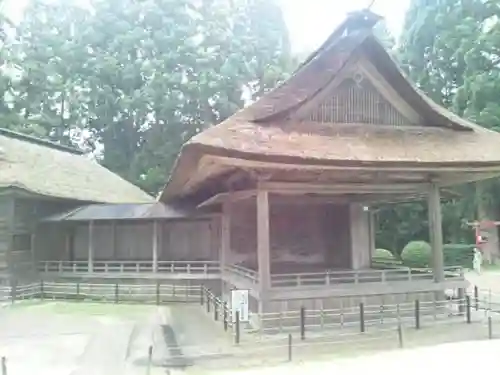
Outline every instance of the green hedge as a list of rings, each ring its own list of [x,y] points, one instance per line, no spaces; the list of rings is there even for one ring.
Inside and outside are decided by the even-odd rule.
[[[404,247],[401,253],[401,258],[405,266],[417,268],[426,268],[430,266],[431,260],[431,246],[427,242],[423,241],[411,241]]]
[[[376,249],[374,255],[372,259],[371,264],[373,268],[382,269],[392,268],[401,266],[401,260],[396,257],[390,250],[384,249],[378,248],[380,249]]]
[[[446,244],[443,249],[445,266],[459,266],[468,268],[472,268],[472,264],[475,244]]]
[[[406,245],[401,254],[402,261],[405,266],[418,268],[431,267],[432,263],[432,253],[430,245],[424,241],[412,241]],[[472,268],[473,252],[475,245],[463,244],[445,244],[443,247],[444,265],[448,267],[459,266],[468,268]]]
[[[391,261],[396,259],[392,252],[389,250],[380,248],[375,250],[374,258],[375,258],[378,260],[387,260]]]

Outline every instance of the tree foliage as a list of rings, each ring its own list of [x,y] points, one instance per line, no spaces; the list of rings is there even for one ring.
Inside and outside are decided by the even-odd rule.
[[[500,130],[500,107],[497,99],[500,94],[500,23],[498,17],[500,13],[500,0],[412,0],[408,10],[398,52],[398,58],[411,79],[435,101],[467,119],[494,130]],[[414,239],[428,239],[426,204],[414,203],[395,207],[386,207],[381,210],[379,216],[382,225],[379,234],[380,245],[386,247],[394,246],[399,250],[404,242]],[[474,186],[468,185],[456,189],[463,199],[449,199],[443,207],[443,229],[446,242],[473,242],[473,230],[462,227],[461,221],[475,219],[477,202]],[[500,204],[497,197],[499,190],[497,180],[482,183],[484,193],[481,197],[482,205],[486,206],[490,218],[496,215]]]
[[[183,143],[197,132],[224,119],[243,106],[246,100],[254,99],[286,77],[290,69],[290,49],[286,27],[280,9],[274,1],[262,0],[91,0],[85,8],[72,2],[32,0],[9,48],[11,64],[16,68],[11,97],[10,126],[17,130],[36,133],[66,144],[83,144],[98,157],[105,166],[154,194],[160,189]]]

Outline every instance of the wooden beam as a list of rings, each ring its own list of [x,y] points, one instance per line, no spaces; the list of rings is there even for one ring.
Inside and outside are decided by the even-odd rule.
[[[257,194],[257,190],[242,190],[242,191],[219,193],[199,204],[197,207],[198,208],[206,207],[218,204],[222,204],[223,202],[228,201],[234,202],[251,198]]]
[[[260,188],[273,193],[288,194],[305,194],[309,193],[320,194],[351,194],[402,193],[409,193],[421,191],[425,192],[429,185],[425,183],[380,184],[369,184],[353,183],[349,184],[345,183],[341,184],[323,184],[305,183],[283,182],[262,182],[258,184]]]
[[[202,157],[199,161],[196,171],[192,174],[188,181],[184,184],[182,189],[184,192],[188,192],[194,190],[199,184],[203,182],[207,179],[215,176],[220,175],[234,168],[228,165],[222,165],[218,163],[210,158]]]
[[[444,187],[457,185],[469,183],[473,182],[486,180],[494,178],[498,178],[500,176],[500,172],[493,173],[489,172],[484,173],[480,173],[464,174],[458,176],[454,175],[447,177],[441,178],[438,182],[439,186]]]
[[[435,183],[431,183],[429,191],[428,207],[429,223],[429,227],[432,252],[432,265],[435,282],[444,282],[444,265],[443,244],[442,221],[441,207],[439,186]]]
[[[344,166],[308,164],[296,164],[258,161],[220,156],[206,155],[201,158],[222,165],[249,169],[256,168],[260,169],[295,170],[339,171],[364,171],[379,172],[383,171],[390,172],[406,172],[410,173],[417,172],[431,173],[456,172],[461,173],[472,172],[476,173],[481,172],[485,172],[500,173],[500,166],[485,166],[475,167],[453,166],[426,166],[427,163],[421,163],[421,166],[405,167],[407,166],[384,166],[385,162],[380,162],[379,165],[355,166]]]
[[[257,247],[258,269],[260,288],[261,294],[265,294],[270,286],[270,281],[271,277],[270,272],[270,244],[269,205],[269,194],[267,190],[258,189],[256,202],[257,206]]]
[[[426,193],[410,194],[358,194],[354,196],[350,195],[336,194],[338,195],[320,195],[316,196],[300,195],[292,195],[290,194],[282,195],[274,193],[275,194],[270,195],[270,202],[274,205],[291,205],[316,205],[335,204],[358,203],[363,203],[368,205],[382,203],[393,203],[420,200],[425,199],[427,195]]]

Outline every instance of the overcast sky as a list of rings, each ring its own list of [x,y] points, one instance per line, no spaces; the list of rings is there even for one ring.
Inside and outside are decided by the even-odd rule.
[[[294,50],[299,51],[305,51],[309,52],[320,45],[343,19],[348,12],[366,8],[371,2],[371,0],[280,0],[289,29]],[[384,17],[390,30],[395,36],[399,35],[403,24],[405,13],[408,7],[410,0],[375,0],[371,10]]]
[[[288,27],[290,32],[293,49],[298,52],[310,52],[321,44],[344,18],[347,12],[365,8],[370,4],[372,0],[279,0],[281,4]],[[391,32],[396,36],[400,33],[404,18],[405,12],[409,4],[409,0],[375,0],[371,9],[377,13],[384,17]],[[29,0],[7,0],[6,9],[7,13],[11,15],[14,20],[19,20],[25,5]]]

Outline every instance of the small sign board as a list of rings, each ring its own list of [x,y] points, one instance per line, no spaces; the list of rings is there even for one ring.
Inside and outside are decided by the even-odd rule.
[[[234,324],[236,317],[237,310],[239,314],[239,322],[249,322],[249,291],[244,289],[235,289],[231,291],[231,305],[232,319]]]

